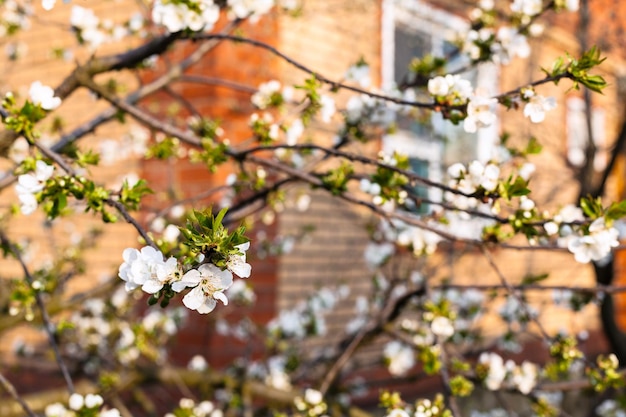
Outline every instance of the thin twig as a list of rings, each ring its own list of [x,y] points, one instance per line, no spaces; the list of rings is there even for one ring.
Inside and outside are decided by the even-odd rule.
[[[0,384],[4,389],[16,402],[20,404],[25,413],[30,417],[39,417],[34,412],[19,394],[13,385],[6,379],[2,373],[0,373]]]
[[[75,391],[74,385],[68,369],[61,355],[53,330],[53,326],[45,306],[41,293],[38,291],[34,291],[35,300],[41,315],[44,329],[48,337],[50,345],[53,350],[55,358],[67,385],[68,390],[72,395]],[[34,280],[19,250],[8,238],[3,231],[0,231],[0,241],[5,247],[9,248],[10,251],[18,261],[23,271],[27,283],[32,287]]]

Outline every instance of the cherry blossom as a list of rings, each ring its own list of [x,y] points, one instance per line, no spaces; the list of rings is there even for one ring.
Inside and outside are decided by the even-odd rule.
[[[511,10],[514,12],[523,14],[529,16],[534,16],[540,13],[542,9],[543,5],[541,0],[514,0],[511,6]]]
[[[439,337],[443,339],[446,339],[450,337],[454,334],[454,326],[449,318],[441,316],[437,316],[431,323],[431,330],[434,335]]]
[[[43,85],[40,81],[36,81],[31,84],[29,91],[29,97],[32,102],[37,105],[40,105],[42,109],[50,111],[55,109],[60,106],[61,102],[61,98],[54,96],[54,91],[51,87]]]
[[[539,123],[545,121],[545,113],[556,108],[556,102],[554,97],[546,97],[539,95],[533,93],[530,97],[524,108],[523,112],[524,116],[528,117],[533,123]]]
[[[239,250],[241,254],[230,255],[227,261],[227,269],[241,278],[246,278],[250,277],[251,271],[251,265],[246,262],[246,252],[250,246],[250,242],[247,242],[234,247]]]
[[[479,363],[486,366],[488,370],[488,373],[484,381],[486,387],[490,390],[494,391],[500,389],[500,388],[506,377],[507,371],[502,357],[495,353],[491,352],[483,352],[479,358]]]
[[[202,0],[195,2],[199,10],[193,10],[184,2],[169,2],[160,0],[156,0],[153,6],[152,13],[152,17],[155,23],[165,26],[170,33],[174,33],[187,29],[194,31],[207,30],[212,28],[219,18],[219,6],[214,3],[213,0]]]
[[[36,209],[38,205],[38,202],[35,194],[43,190],[47,181],[52,176],[55,166],[46,164],[44,161],[38,160],[36,163],[36,168],[34,172],[31,172],[18,176],[18,182],[15,187],[16,192],[20,201],[20,209],[23,214],[26,215],[32,214]]]
[[[228,270],[222,270],[218,267],[212,264],[203,264],[197,269],[193,269],[185,273],[180,280],[173,282],[171,286],[174,291],[179,292],[188,287],[195,287],[183,297],[183,303],[188,309],[195,310],[202,314],[206,314],[212,311],[217,305],[216,300],[222,301],[225,306],[229,303],[224,291],[232,285],[233,281],[232,273]]]
[[[165,284],[175,279],[179,272],[177,260],[171,256],[166,262],[161,252],[147,245],[140,250],[132,248],[124,249],[123,256],[124,261],[119,269],[119,277],[126,282],[125,287],[128,292],[140,287],[149,294],[153,294],[161,290]]]
[[[463,126],[465,131],[471,133],[475,133],[479,127],[480,128],[492,125],[497,119],[494,110],[497,103],[497,99],[476,95],[470,98],[467,107],[467,116],[464,120]]]
[[[393,340],[385,345],[383,353],[388,365],[388,369],[391,374],[395,376],[400,376],[406,374],[415,364],[415,355],[412,349],[408,346],[396,340]]]
[[[581,263],[588,263],[591,261],[600,261],[609,255],[613,247],[617,247],[619,243],[618,239],[619,235],[618,230],[612,227],[607,227],[604,217],[600,217],[593,222],[589,227],[589,234],[571,237],[568,242],[568,250],[573,253],[576,260]]]

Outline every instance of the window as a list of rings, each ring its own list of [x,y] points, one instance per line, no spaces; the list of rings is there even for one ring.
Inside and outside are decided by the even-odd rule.
[[[383,84],[386,89],[390,89],[395,85],[400,85],[406,80],[409,64],[414,57],[421,57],[430,53],[441,56],[452,56],[449,62],[449,72],[460,68],[466,64],[461,56],[454,57],[452,52],[456,49],[446,40],[446,36],[454,31],[469,26],[466,21],[450,13],[437,9],[422,1],[383,0]],[[497,125],[482,129],[473,135],[464,131],[462,125],[455,125],[445,119],[438,113],[421,112],[417,109],[409,116],[400,116],[397,121],[397,132],[385,136],[383,143],[383,150],[388,153],[399,151],[409,156],[413,170],[419,175],[424,175],[435,181],[441,181],[448,166],[455,162],[467,163],[475,159],[485,162],[491,158],[493,147],[497,139]],[[496,65],[483,64],[478,69],[464,73],[463,77],[472,81],[473,85],[492,95],[496,95],[498,74]],[[441,200],[441,190],[417,188],[418,194],[435,201]],[[430,98],[426,95],[416,99],[426,101]],[[423,213],[428,211],[423,207],[417,211]]]
[[[580,167],[585,163],[586,157],[585,153],[589,138],[585,106],[585,101],[579,97],[572,97],[567,100],[566,127],[567,125],[567,156],[569,163],[576,167]],[[596,149],[596,154],[593,163],[595,171],[600,171],[607,167],[608,157],[606,146],[606,142],[605,113],[603,109],[594,107],[591,111],[591,131]]]

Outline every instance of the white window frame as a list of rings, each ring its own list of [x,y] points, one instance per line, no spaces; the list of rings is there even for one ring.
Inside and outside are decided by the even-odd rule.
[[[453,30],[468,29],[470,23],[460,17],[435,7],[421,0],[382,0],[382,63],[381,67],[382,85],[385,90],[389,91],[395,87],[394,75],[395,71],[395,27],[399,24],[415,28],[431,35],[441,34],[440,38],[434,36],[432,53],[442,56],[445,36]],[[396,151],[403,153],[410,157],[428,161],[429,165],[429,179],[436,181],[442,181],[444,167],[442,163],[444,152],[443,143],[430,137],[421,137],[414,133],[400,130],[396,133],[385,135],[382,144],[384,152],[389,153]],[[498,123],[478,130],[477,135],[476,154],[479,161],[486,163],[493,155],[493,150],[498,142]],[[486,94],[493,96],[498,93],[499,70],[496,64],[486,63],[478,66],[477,83],[476,87],[480,89]],[[428,198],[434,201],[442,201],[442,191],[431,187],[428,194]],[[437,130],[437,124],[442,122],[435,116],[433,120],[433,125]]]
[[[575,167],[581,167],[585,162],[585,152],[589,138],[586,118],[585,103],[584,99],[580,97],[575,96],[567,98],[566,105],[567,153],[568,162]],[[593,166],[596,171],[601,171],[605,169],[608,163],[608,157],[606,137],[606,114],[604,109],[597,107],[592,107],[591,112],[591,129],[594,143],[596,147],[596,154],[593,162]]]

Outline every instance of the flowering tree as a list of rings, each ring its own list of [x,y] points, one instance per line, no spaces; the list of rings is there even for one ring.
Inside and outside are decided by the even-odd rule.
[[[596,47],[583,48],[579,55],[557,56],[542,78],[494,96],[480,89],[464,74],[488,62],[503,65],[530,56],[529,37],[536,35],[542,15],[577,12],[579,1],[516,0],[509,2],[480,1],[470,12],[468,29],[448,39],[452,53],[414,57],[403,81],[384,89],[370,88],[372,73],[366,61],[353,64],[340,81],[310,69],[270,45],[237,32],[246,21],[261,23],[273,13],[301,13],[307,2],[260,0],[169,0],[149,2],[140,12],[114,24],[79,4],[6,0],[0,3],[2,31],[11,59],[20,59],[19,45],[10,40],[29,29],[29,20],[46,18],[46,11],[71,9],[69,25],[76,42],[89,53],[56,87],[34,78],[26,95],[8,90],[1,105],[0,150],[8,165],[2,184],[4,197],[14,193],[15,203],[3,208],[0,237],[4,258],[16,260],[20,275],[7,283],[0,332],[28,323],[42,326],[45,338],[35,338],[19,348],[25,362],[38,352],[50,353],[66,387],[24,395],[22,385],[0,372],[0,383],[12,401],[2,415],[91,416],[171,415],[175,416],[262,415],[367,415],[357,406],[359,394],[370,390],[359,353],[373,345],[373,368],[383,366],[391,379],[377,400],[388,416],[570,415],[563,394],[593,390],[586,408],[601,416],[623,415],[624,400],[617,397],[625,382],[618,363],[626,351],[624,336],[614,322],[612,294],[622,290],[612,284],[612,251],[619,245],[617,224],[626,212],[625,203],[603,201],[609,172],[614,166],[622,143],[616,145],[599,183],[586,181],[598,149],[590,139],[585,145],[579,199],[544,208],[532,195],[533,156],[541,151],[541,137],[512,145],[505,134],[488,159],[451,163],[438,181],[412,170],[409,157],[398,150],[380,153],[361,151],[396,129],[400,119],[428,121],[435,117],[470,134],[497,125],[505,110],[522,113],[525,123],[547,124],[558,100],[541,92],[552,84],[601,94],[608,86],[596,67],[605,59]],[[321,288],[264,326],[247,319],[217,326],[217,332],[260,343],[264,352],[234,362],[225,373],[211,369],[202,356],[195,356],[184,370],[169,364],[167,346],[189,315],[211,317],[230,302],[254,303],[254,271],[247,256],[262,245],[251,238],[259,212],[274,213],[292,196],[287,190],[299,183],[366,211],[378,220],[362,249],[375,281],[369,296],[356,298],[356,314],[346,323],[343,335],[320,354],[308,348],[312,338],[325,335],[325,316],[349,298],[350,283]],[[246,91],[257,111],[249,115],[248,138],[231,144],[216,118],[195,109],[193,102],[171,92],[169,86],[221,43],[249,44],[296,67],[308,78],[295,88],[273,79],[253,88],[220,79],[222,86]],[[13,220],[43,212],[49,224],[75,216],[80,211],[90,212],[105,225],[123,220],[131,225],[142,243],[118,254],[120,265],[114,281],[71,294],[73,277],[89,275],[87,249],[99,245],[96,232],[42,267],[33,260],[19,230],[9,228]],[[109,188],[91,169],[121,156],[192,162],[205,165],[207,172],[233,171],[225,183],[189,200],[171,197],[155,211],[145,207],[153,184],[138,177]],[[493,256],[499,248],[544,252],[569,252],[572,262],[594,263],[598,284],[586,287],[551,285],[546,275],[533,275],[514,283]],[[601,303],[604,322],[614,353],[589,358],[578,345],[586,336],[549,330],[528,293],[556,291],[561,306],[580,311],[586,304]],[[468,245],[498,277],[496,285],[468,280],[460,284],[427,277],[427,263],[444,255],[455,245]],[[83,88],[111,107],[67,132],[54,117],[68,97]],[[150,139],[134,125],[124,141],[90,150],[83,145],[98,126],[130,119],[153,132]],[[141,388],[155,383],[170,387],[181,399],[162,411]],[[101,76],[123,70],[136,74],[140,85],[125,97],[116,82],[103,83]],[[165,101],[187,109],[164,116],[151,111],[148,98],[162,91],[171,93]],[[399,394],[395,389],[417,378],[431,382],[430,389]],[[396,274],[394,265],[408,257],[426,267]],[[498,406],[471,403],[486,392],[496,394]],[[527,353],[526,346],[545,352],[542,360],[512,354]],[[311,196],[299,194],[297,204],[305,210]],[[449,64],[460,56],[463,66],[452,71]],[[497,315],[501,320],[494,330],[489,327]],[[198,203],[211,196],[212,205]]]

